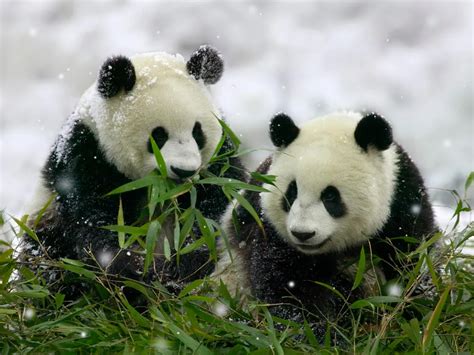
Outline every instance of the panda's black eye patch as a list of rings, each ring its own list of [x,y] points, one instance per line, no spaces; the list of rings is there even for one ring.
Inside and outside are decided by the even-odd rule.
[[[286,193],[282,200],[282,207],[284,211],[289,212],[291,208],[297,197],[298,192],[297,188],[297,184],[295,180],[294,180],[289,183]]]
[[[341,198],[339,190],[335,186],[330,185],[325,188],[321,193],[320,198],[329,214],[335,218],[340,218],[346,214],[346,207],[344,203]]]
[[[206,143],[206,138],[202,129],[202,127],[200,122],[196,122],[193,128],[192,134],[200,150],[203,149]]]
[[[161,149],[169,138],[168,133],[163,127],[156,127],[152,132],[151,136],[152,136],[158,147],[159,148]],[[151,140],[149,140],[148,143],[148,152],[153,153],[152,145],[151,144]]]

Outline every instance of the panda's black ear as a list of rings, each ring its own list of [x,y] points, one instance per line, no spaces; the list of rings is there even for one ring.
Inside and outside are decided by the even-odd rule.
[[[272,119],[270,123],[270,137],[273,143],[277,147],[286,147],[294,141],[298,137],[300,130],[295,124],[293,120],[289,116],[284,113],[277,113]]]
[[[214,48],[208,45],[202,45],[199,49],[192,54],[186,65],[188,73],[193,76],[197,80],[202,79],[204,83],[208,85],[217,83],[223,74],[224,64],[220,53]]]
[[[373,146],[381,151],[388,149],[393,142],[391,126],[383,117],[375,113],[371,113],[364,116],[359,122],[355,130],[354,135],[356,141],[358,145],[367,151],[369,145]]]
[[[130,59],[124,56],[114,56],[107,59],[102,66],[99,73],[98,82],[98,90],[102,97],[106,98],[110,98],[118,94],[123,89],[127,92],[131,90],[135,85],[136,79],[135,69]]]

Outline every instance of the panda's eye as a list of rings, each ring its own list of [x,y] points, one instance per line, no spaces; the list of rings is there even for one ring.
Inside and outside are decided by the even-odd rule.
[[[197,144],[199,149],[203,149],[205,145],[206,141],[206,138],[202,129],[201,124],[200,122],[196,122],[193,128],[192,134]]]
[[[340,218],[346,214],[346,207],[344,203],[341,198],[339,190],[335,186],[330,185],[325,188],[321,193],[320,198],[329,214],[335,218]]]
[[[152,132],[151,136],[152,136],[158,147],[159,148],[161,149],[164,145],[168,139],[168,134],[166,130],[162,127],[156,127]],[[151,144],[151,139],[150,141],[149,139],[147,148],[150,153],[153,153],[152,145]]]
[[[297,188],[297,184],[295,180],[294,180],[289,183],[286,193],[282,200],[282,207],[284,211],[289,212],[291,208],[297,197],[298,192]]]

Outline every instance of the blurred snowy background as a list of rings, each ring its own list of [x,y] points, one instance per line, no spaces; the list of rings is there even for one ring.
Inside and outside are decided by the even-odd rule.
[[[455,201],[446,189],[461,191],[468,172],[474,169],[473,66],[473,5],[471,1],[365,2],[296,2],[238,2],[210,1],[188,2],[166,1],[1,1],[0,100],[0,208],[14,215],[21,214],[31,198],[43,163],[62,123],[73,109],[82,92],[92,83],[103,61],[111,54],[131,55],[139,52],[159,50],[182,53],[187,58],[201,43],[210,43],[221,51],[226,62],[225,77],[212,89],[232,128],[239,133],[246,147],[261,148],[270,147],[267,131],[268,121],[275,112],[284,110],[300,122],[340,109],[373,109],[383,114],[392,122],[396,138],[408,151],[423,173],[442,226],[446,223]],[[246,162],[253,169],[269,151],[261,151]]]

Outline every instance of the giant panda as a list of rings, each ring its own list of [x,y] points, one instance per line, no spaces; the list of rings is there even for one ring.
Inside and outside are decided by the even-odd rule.
[[[140,189],[117,196],[105,196],[112,190],[135,179],[141,178],[157,168],[150,140],[151,135],[159,147],[166,164],[167,176],[179,183],[203,172],[219,175],[223,164],[208,164],[224,133],[217,119],[220,115],[207,87],[219,80],[223,72],[223,63],[220,53],[211,46],[202,46],[186,61],[182,56],[159,52],[140,54],[132,57],[112,56],[103,63],[97,79],[82,96],[77,106],[66,122],[42,170],[41,182],[30,220],[40,219],[35,228],[39,243],[25,236],[20,245],[20,259],[28,264],[50,284],[58,284],[72,295],[76,284],[68,285],[55,269],[42,270],[41,261],[45,258],[56,260],[62,258],[76,259],[100,267],[109,274],[125,278],[140,279],[144,273],[144,256],[134,250],[119,249],[117,233],[101,227],[116,224],[121,201],[126,225],[130,225],[142,218],[147,205],[147,190]],[[179,265],[166,263],[158,257],[152,270],[148,270],[149,280],[159,279],[165,283],[201,277],[212,270],[206,248],[202,248],[181,258]],[[197,185],[196,207],[208,218],[218,219],[229,202],[218,186]],[[244,179],[239,158],[230,158],[230,168],[226,170],[224,177]],[[190,203],[190,197],[182,195],[178,199],[179,207],[186,208]],[[230,151],[235,148],[230,140],[225,140],[220,153]]]
[[[268,192],[245,192],[244,196],[256,210],[263,224],[262,229],[245,208],[230,206],[223,218],[223,227],[230,240],[230,251],[223,248],[218,266],[212,277],[223,281],[231,292],[244,298],[253,297],[272,306],[270,310],[277,316],[301,322],[306,318],[311,319],[316,335],[323,340],[328,322],[344,321],[344,302],[331,288],[337,290],[350,302],[378,292],[377,284],[398,277],[396,249],[407,252],[412,244],[396,237],[409,235],[420,240],[436,230],[432,209],[419,171],[402,147],[393,141],[391,125],[377,113],[362,114],[350,112],[340,112],[311,120],[299,127],[284,113],[277,114],[270,122],[270,137],[277,150],[260,165],[258,172],[276,177],[274,182],[262,184]],[[364,245],[367,255],[371,252],[386,260],[366,272],[364,283],[352,291],[361,249]]]

